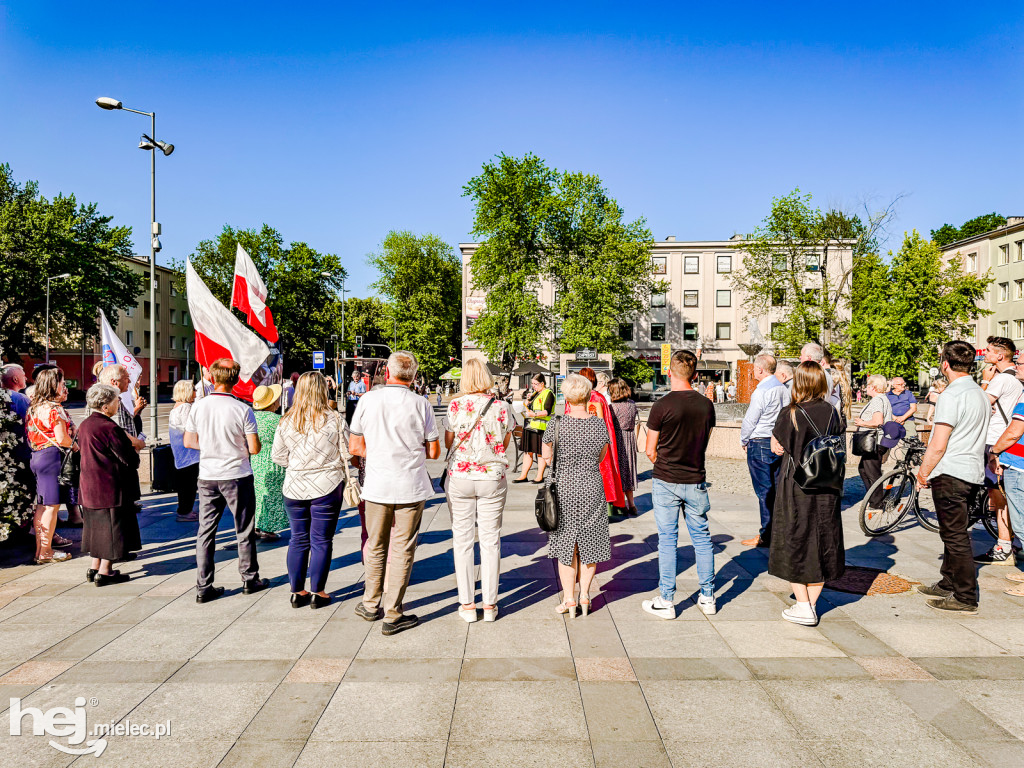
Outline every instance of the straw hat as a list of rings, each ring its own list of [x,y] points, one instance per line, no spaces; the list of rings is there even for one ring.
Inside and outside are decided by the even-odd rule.
[[[260,386],[255,389],[253,393],[253,410],[265,410],[271,406],[280,399],[282,392],[282,386],[279,384],[273,384],[269,386]]]

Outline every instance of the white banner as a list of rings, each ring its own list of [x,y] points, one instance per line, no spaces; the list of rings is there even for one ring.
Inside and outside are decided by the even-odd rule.
[[[129,389],[121,395],[121,399],[130,413],[134,413],[134,399],[138,380],[142,373],[142,366],[128,351],[126,347],[117,336],[107,320],[104,314],[100,309],[100,325],[103,366],[107,367],[116,364],[121,364],[127,369],[131,383]]]

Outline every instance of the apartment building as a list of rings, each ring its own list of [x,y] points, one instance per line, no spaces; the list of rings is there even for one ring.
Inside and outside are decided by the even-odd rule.
[[[982,350],[988,337],[995,335],[1013,339],[1018,347],[1024,346],[1024,216],[1008,217],[1006,225],[986,233],[952,243],[943,249],[944,261],[959,257],[966,272],[982,276],[989,273],[993,280],[984,299],[978,303],[979,308],[990,311],[994,314],[979,318],[967,341],[974,343],[977,349]]]
[[[649,311],[634,319],[624,318],[620,324],[620,334],[634,357],[643,357],[657,369],[661,354],[661,345],[667,343],[674,349],[703,347],[700,371],[705,377],[716,376],[727,381],[735,375],[737,361],[747,357],[739,345],[750,341],[752,323],[769,348],[773,326],[785,318],[787,298],[780,292],[766,317],[751,318],[743,305],[743,297],[731,284],[732,271],[741,266],[744,255],[741,237],[723,241],[677,241],[674,236],[655,242],[651,254],[653,275],[668,281],[668,291],[651,296]],[[469,329],[485,307],[487,296],[471,287],[470,264],[478,243],[462,243],[460,247],[463,259],[463,357],[483,357],[483,353],[474,347],[467,334]],[[563,349],[561,355],[548,350],[542,361],[551,370],[563,375],[588,363]],[[844,263],[849,266],[851,255],[849,249],[832,252],[828,267],[831,273],[838,275]],[[820,286],[820,258],[809,257],[806,269],[812,274],[807,290],[814,290],[815,281]],[[554,297],[552,284],[545,280],[539,287],[539,300],[550,307]],[[610,355],[602,355],[597,361],[601,367],[611,366]]]

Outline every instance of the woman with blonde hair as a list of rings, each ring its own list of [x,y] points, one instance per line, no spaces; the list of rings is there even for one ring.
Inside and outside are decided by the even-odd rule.
[[[772,433],[771,448],[776,455],[783,456],[779,471],[772,521],[772,532],[768,570],[770,574],[790,582],[797,604],[782,611],[783,619],[810,627],[817,624],[816,602],[826,581],[841,577],[845,569],[845,552],[840,508],[842,493],[834,490],[805,491],[796,483],[795,472],[807,445],[818,436],[844,434],[842,419],[828,398],[828,383],[825,372],[817,362],[809,361],[799,364],[794,373],[791,404],[781,411]]]
[[[197,497],[199,466],[199,450],[184,447],[184,433],[189,414],[196,397],[194,386],[190,379],[178,380],[173,389],[172,396],[174,404],[169,416],[169,439],[176,467],[175,480],[175,488],[177,496],[177,510],[176,521],[184,523],[197,522],[198,517],[194,508]]]
[[[880,444],[882,425],[892,420],[893,416],[891,404],[886,394],[888,383],[884,376],[876,374],[867,377],[866,390],[870,400],[854,423],[861,431],[876,430],[876,450],[862,456],[857,470],[864,484],[865,492],[882,476],[882,467],[888,452]],[[868,498],[868,506],[872,509],[879,509],[885,489],[879,487],[872,498]]]
[[[489,394],[494,385],[494,379],[480,359],[469,359],[464,366],[460,382],[460,395],[452,399],[448,407],[445,445],[448,452],[447,468],[447,493],[451,514],[455,570],[460,602],[459,615],[468,622],[476,622],[474,559],[474,542],[479,529],[481,593],[484,621],[495,621],[498,612],[497,601],[500,566],[500,532],[507,491],[506,471],[508,466],[506,450],[511,438],[513,424],[507,403]]]
[[[852,412],[853,392],[849,376],[846,370],[846,362],[842,360],[837,360],[832,362],[832,369],[835,380],[840,392],[841,400],[841,409],[845,419],[848,421],[852,418]]]
[[[287,557],[292,607],[299,608],[309,604],[314,609],[328,605],[332,599],[325,591],[333,550],[333,539],[343,501],[345,472],[345,463],[351,460],[348,448],[349,432],[343,416],[330,408],[327,380],[316,370],[301,375],[296,383],[293,405],[280,421],[274,436],[271,457],[276,464],[285,468],[283,495],[291,532]],[[304,589],[308,570],[310,591]]]

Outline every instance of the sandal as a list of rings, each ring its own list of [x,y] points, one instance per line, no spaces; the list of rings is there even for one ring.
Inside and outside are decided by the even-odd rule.
[[[72,541],[55,533],[52,539],[52,546],[61,548],[70,546],[74,543]]]
[[[560,614],[569,614],[570,618],[575,618],[576,614],[577,603],[572,601],[564,601],[556,607],[556,612]]]
[[[580,608],[581,614],[584,618],[588,615],[591,605],[591,601],[589,595],[585,595],[581,594],[578,601]]]
[[[72,554],[65,552],[52,552],[50,556],[47,557],[35,558],[34,562],[38,565],[62,562],[72,559]]]

